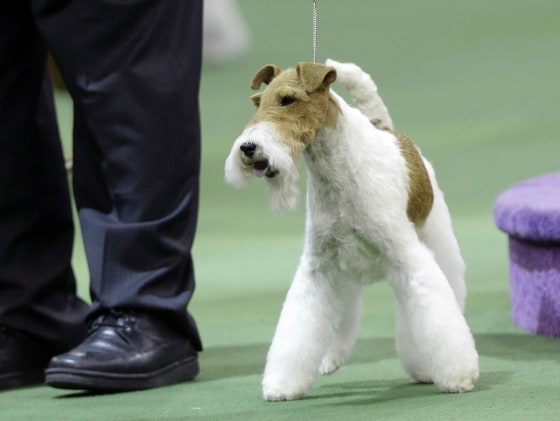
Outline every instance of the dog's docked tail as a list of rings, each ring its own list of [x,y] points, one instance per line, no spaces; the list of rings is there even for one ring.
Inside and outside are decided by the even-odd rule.
[[[393,123],[387,108],[378,93],[377,86],[369,74],[365,72],[358,66],[352,63],[341,63],[331,59],[327,59],[325,65],[334,67],[337,72],[337,80],[348,92],[351,96],[355,107],[357,108],[373,122],[378,128],[388,130],[393,130]]]

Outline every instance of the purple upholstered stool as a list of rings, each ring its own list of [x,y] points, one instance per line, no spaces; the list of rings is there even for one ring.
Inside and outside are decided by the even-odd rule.
[[[534,333],[549,336],[560,336],[560,173],[552,173],[526,180],[512,186],[498,196],[494,205],[494,218],[498,227],[509,235],[509,256],[510,288],[512,320],[518,326]]]

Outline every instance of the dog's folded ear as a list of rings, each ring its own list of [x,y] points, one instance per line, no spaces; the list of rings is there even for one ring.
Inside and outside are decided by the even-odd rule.
[[[269,84],[276,76],[282,72],[282,69],[276,65],[272,64],[269,64],[262,67],[254,76],[251,82],[251,89],[255,90],[259,89],[262,83]]]
[[[320,89],[327,89],[336,79],[337,76],[335,67],[326,66],[322,64],[309,62],[299,62],[296,68],[297,73],[302,82],[304,87],[307,92],[314,92]]]

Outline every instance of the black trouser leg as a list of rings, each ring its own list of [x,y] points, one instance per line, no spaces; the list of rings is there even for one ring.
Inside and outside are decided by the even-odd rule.
[[[78,343],[85,333],[84,320],[88,305],[76,297],[74,276],[70,265],[74,235],[70,200],[66,174],[54,111],[52,88],[46,72],[46,49],[35,28],[29,4],[14,1],[4,3],[0,8],[0,310],[0,324],[30,333],[48,342],[57,353]]]
[[[74,135],[74,188],[91,276],[92,315],[109,308],[125,308],[157,313],[173,322],[190,337],[197,348],[201,347],[196,327],[186,309],[194,290],[194,274],[191,251],[197,221],[200,145],[198,97],[201,55],[201,21],[202,5],[200,0],[141,0],[121,2],[109,1],[76,0],[72,2],[34,1],[37,24],[56,60],[74,101],[75,118]]]

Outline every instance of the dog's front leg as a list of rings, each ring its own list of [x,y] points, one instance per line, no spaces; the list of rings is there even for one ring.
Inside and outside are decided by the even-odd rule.
[[[300,264],[286,298],[271,346],[269,350],[263,380],[263,398],[270,401],[292,400],[302,398],[309,390],[317,374],[321,361],[334,337],[334,327],[333,317],[337,317],[335,308],[337,299],[333,284],[316,269],[311,271],[307,260],[304,258]]]
[[[356,338],[360,323],[362,300],[362,287],[359,283],[347,282],[344,288],[340,288],[337,295],[342,298],[340,302],[342,305],[339,311],[339,321],[335,328],[335,336],[326,354],[323,359],[319,368],[319,373],[323,375],[331,374],[338,370],[346,361],[352,351]]]

